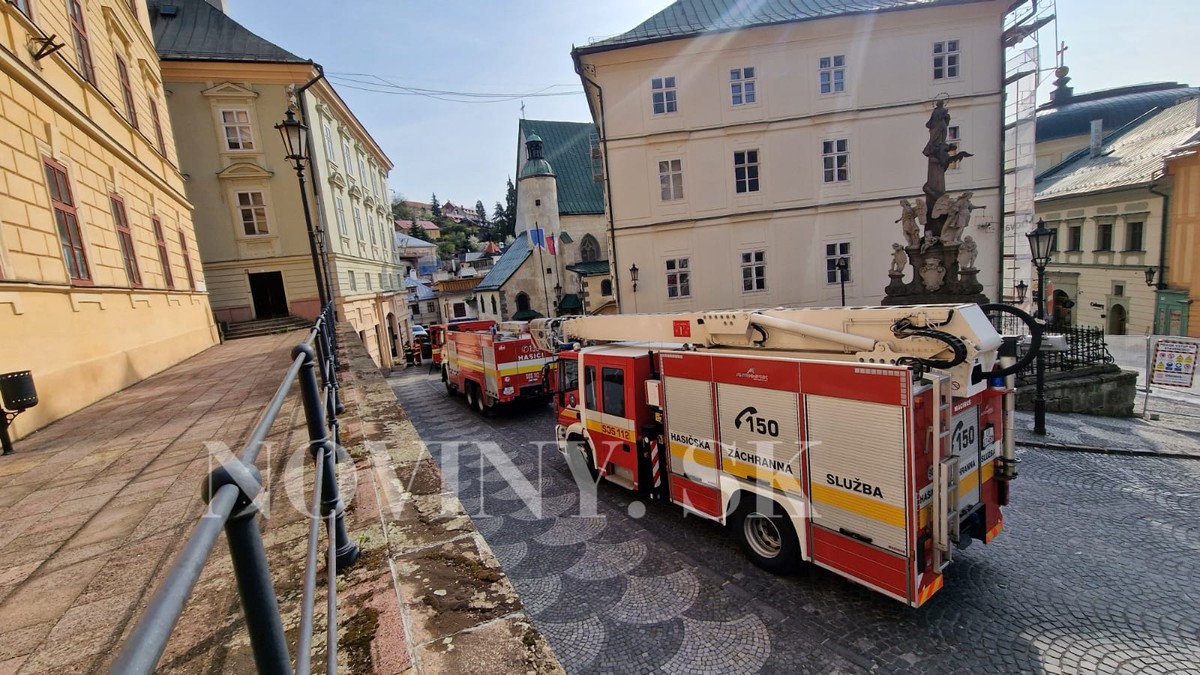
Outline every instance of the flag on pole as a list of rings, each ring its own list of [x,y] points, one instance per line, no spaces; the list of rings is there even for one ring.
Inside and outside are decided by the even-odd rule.
[[[546,237],[547,250],[551,256],[556,256],[556,251],[555,238],[552,233],[550,236]]]
[[[530,245],[537,248],[545,248],[546,246],[545,231],[539,227],[534,227],[529,230]]]

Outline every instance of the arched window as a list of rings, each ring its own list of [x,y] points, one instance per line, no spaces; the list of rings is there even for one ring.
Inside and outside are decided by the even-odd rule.
[[[612,296],[612,281],[609,279],[605,279],[601,281],[601,292],[602,296]]]
[[[498,313],[497,306],[496,298],[493,294],[491,297],[491,313],[494,315]]]
[[[600,260],[600,248],[597,239],[588,233],[581,239],[579,251],[580,251],[580,260],[583,262],[588,262]]]
[[[518,312],[526,311],[530,311],[530,299],[527,293],[521,292],[517,294],[516,299],[517,308]]]

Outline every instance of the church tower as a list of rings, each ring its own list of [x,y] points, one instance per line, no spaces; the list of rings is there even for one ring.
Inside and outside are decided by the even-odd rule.
[[[517,236],[537,226],[543,229],[547,238],[553,236],[557,238],[560,232],[557,191],[557,178],[549,162],[544,158],[543,143],[541,138],[535,134],[530,134],[526,139],[526,160],[520,172],[517,184],[517,209],[515,232]]]

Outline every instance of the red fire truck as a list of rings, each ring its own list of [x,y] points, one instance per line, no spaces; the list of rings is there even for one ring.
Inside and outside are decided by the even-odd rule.
[[[440,366],[442,362],[441,350],[446,340],[446,331],[487,331],[497,324],[494,320],[457,320],[444,324],[435,324],[430,326],[427,331],[431,342],[433,364]]]
[[[449,394],[453,395],[460,391],[464,392],[469,405],[483,414],[489,414],[496,405],[526,399],[548,398],[553,392],[544,377],[545,366],[556,358],[554,353],[540,350],[529,335],[527,322],[504,322],[482,331],[459,330],[456,325],[446,332],[442,353],[445,385]]]
[[[728,525],[747,557],[766,570],[784,572],[806,560],[917,608],[939,590],[955,549],[977,539],[988,543],[1001,531],[1009,481],[1016,476],[1012,441],[1013,375],[1029,358],[1015,363],[1016,340],[999,336],[980,305],[967,304],[898,307],[749,310],[652,315],[627,315],[535,320],[531,331],[542,350],[561,349],[549,376],[558,380],[556,437],[577,479],[607,480],[651,498],[677,503],[687,513]],[[988,307],[1020,315],[1041,338],[1028,314],[1002,306]]]

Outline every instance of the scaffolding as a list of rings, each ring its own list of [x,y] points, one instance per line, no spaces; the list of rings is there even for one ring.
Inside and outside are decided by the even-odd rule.
[[[1041,80],[1041,43],[1043,34],[1053,34],[1055,18],[1055,0],[1019,0],[1013,3],[1004,19],[1005,72],[1004,123],[1003,129],[1004,155],[1003,166],[1004,188],[1003,227],[1001,238],[1001,257],[1000,296],[1006,302],[1017,305],[1016,286],[1021,280],[1030,285],[1034,278],[1031,254],[1024,234],[1033,229],[1035,212],[1037,90]]]

